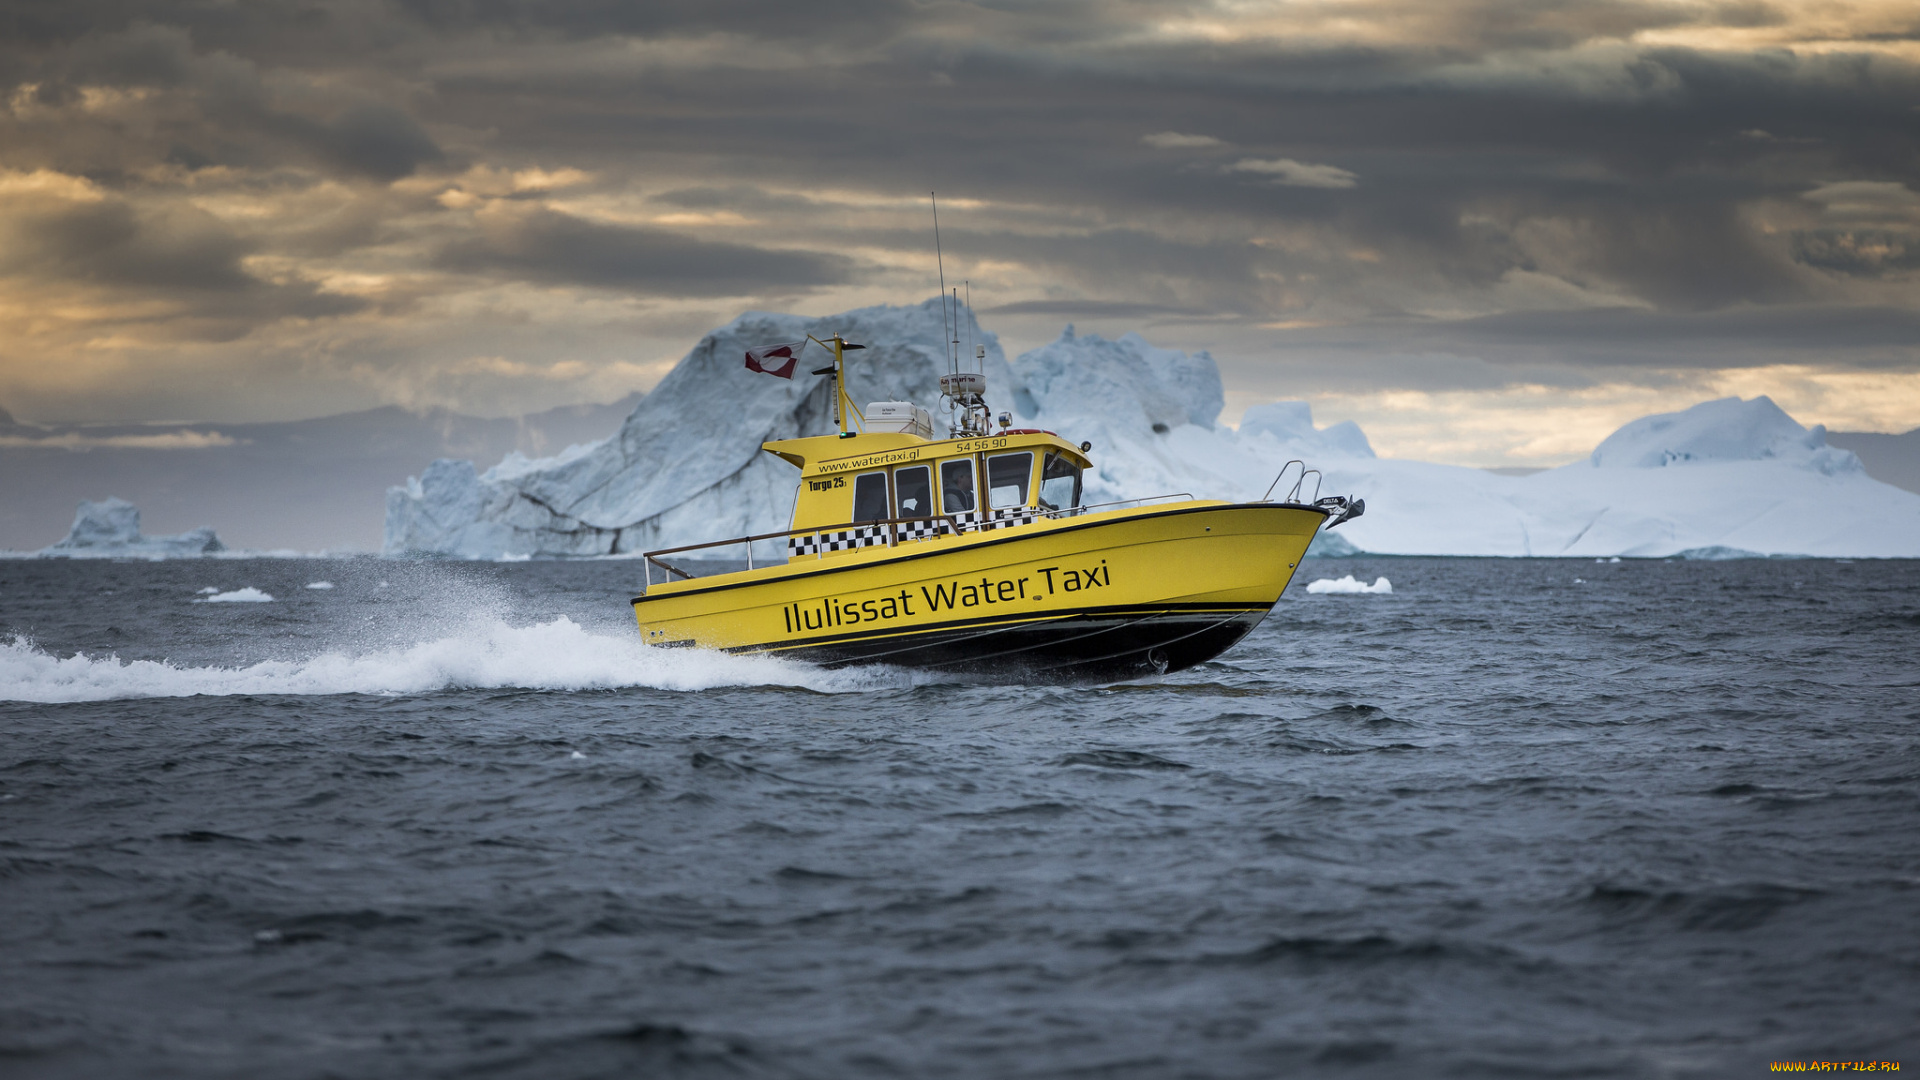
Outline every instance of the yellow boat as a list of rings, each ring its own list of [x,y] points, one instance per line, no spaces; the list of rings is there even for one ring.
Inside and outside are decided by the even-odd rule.
[[[1290,501],[1237,503],[1180,496],[1083,506],[1081,477],[1091,448],[1046,431],[991,427],[981,375],[957,372],[941,378],[943,393],[959,416],[948,439],[934,439],[928,410],[906,403],[877,403],[858,411],[845,391],[845,352],[863,347],[837,337],[817,342],[833,352],[834,395],[839,434],[767,442],[762,447],[801,469],[791,529],[645,553],[647,591],[632,600],[643,640],[650,644],[787,656],[831,666],[875,662],[936,669],[962,676],[1073,682],[1122,680],[1181,670],[1219,655],[1258,625],[1281,596],[1322,523],[1359,515],[1365,503],[1343,497]],[[748,569],[696,578],[665,558],[746,546]],[[785,562],[754,567],[753,542],[787,541]],[[657,566],[669,580],[652,581]]]

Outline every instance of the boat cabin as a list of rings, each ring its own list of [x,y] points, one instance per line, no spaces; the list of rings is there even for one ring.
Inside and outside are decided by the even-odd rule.
[[[829,553],[1023,525],[1078,513],[1082,507],[1082,472],[1090,466],[1084,451],[1051,432],[1022,429],[936,440],[926,437],[925,409],[913,409],[919,414],[900,417],[900,429],[771,441],[762,448],[802,468],[788,543],[789,559],[822,557]],[[889,415],[877,402],[865,412],[870,420]]]

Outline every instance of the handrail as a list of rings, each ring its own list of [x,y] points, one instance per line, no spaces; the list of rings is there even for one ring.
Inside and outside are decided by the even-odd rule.
[[[1292,459],[1286,462],[1260,501],[1269,501],[1273,492],[1284,477],[1287,470],[1294,465],[1301,465],[1303,479],[1307,468],[1303,460],[1297,459]],[[1292,501],[1292,494],[1297,494],[1297,484],[1296,489],[1289,497],[1289,501]]]
[[[1303,471],[1290,492],[1287,501],[1291,503],[1297,503],[1304,484],[1305,476],[1311,474],[1316,477],[1316,485],[1313,499],[1318,500],[1324,476],[1319,469],[1307,469],[1303,467]]]
[[[944,519],[957,536],[962,530],[957,519],[953,514],[935,514],[922,516],[877,519],[822,526],[812,526],[654,550],[642,554],[646,584],[651,586],[650,565],[658,565],[689,580],[694,576],[661,561],[655,557],[675,553],[744,543],[748,544],[748,563],[751,570],[751,544],[762,540],[880,525],[888,526],[888,546],[895,546],[897,542],[896,530],[891,527],[900,524]]]
[[[1047,511],[1041,511],[1040,516],[1052,518],[1076,516],[1098,508],[1119,506],[1138,503],[1146,503],[1164,499],[1195,498],[1190,492],[1180,492],[1153,496],[1111,501],[1103,503],[1064,508]]]

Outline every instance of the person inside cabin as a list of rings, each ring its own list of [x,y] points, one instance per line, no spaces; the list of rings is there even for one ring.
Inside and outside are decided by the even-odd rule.
[[[975,510],[974,483],[974,472],[972,460],[968,458],[943,462],[940,467],[942,491],[942,505],[945,513],[954,514]]]

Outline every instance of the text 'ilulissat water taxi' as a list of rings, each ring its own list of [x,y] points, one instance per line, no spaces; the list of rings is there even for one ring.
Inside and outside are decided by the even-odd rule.
[[[1083,506],[1082,478],[1091,444],[1072,444],[1052,432],[991,425],[983,375],[954,371],[940,379],[952,422],[948,438],[935,439],[930,411],[908,402],[882,402],[858,411],[846,391],[846,353],[865,347],[836,337],[811,340],[833,354],[833,364],[812,374],[833,376],[838,434],[766,442],[763,447],[802,471],[789,530],[647,552],[647,592],[632,600],[644,642],[658,646],[688,646],[787,656],[832,666],[872,662],[936,669],[962,676],[1081,682],[1129,679],[1184,669],[1219,655],[1259,624],[1280,597],[1319,527],[1361,514],[1365,503],[1338,496],[1299,502],[1300,481],[1286,501],[1235,503],[1176,495]],[[751,350],[747,367],[789,379],[808,341]],[[694,578],[664,559],[735,556],[745,546],[747,570]],[[786,540],[785,563],[753,566],[753,541]]]

